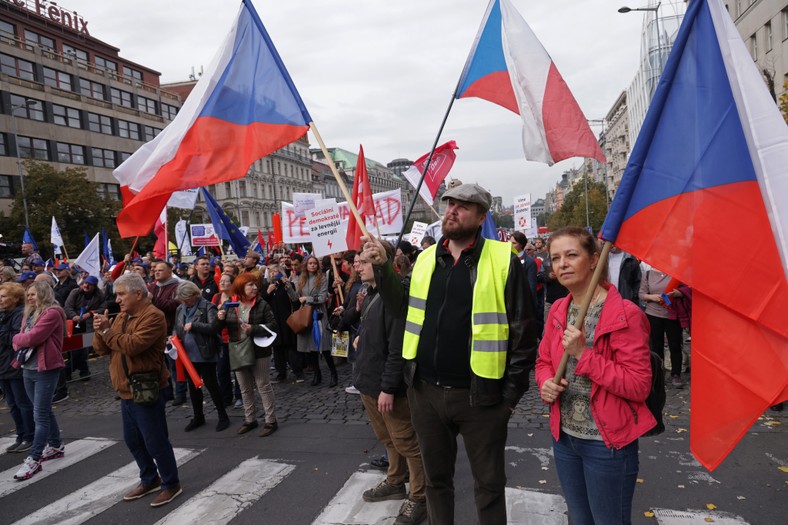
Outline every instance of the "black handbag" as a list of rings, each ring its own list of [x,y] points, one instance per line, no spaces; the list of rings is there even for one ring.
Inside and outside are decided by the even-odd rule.
[[[130,375],[125,356],[124,354],[121,357],[124,370],[129,382],[133,402],[143,406],[151,406],[157,404],[159,397],[159,391],[160,371],[146,372],[138,373]]]

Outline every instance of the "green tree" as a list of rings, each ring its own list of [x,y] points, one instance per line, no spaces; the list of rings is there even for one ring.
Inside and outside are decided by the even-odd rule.
[[[513,215],[501,214],[493,213],[493,219],[496,227],[501,228],[514,228],[514,220]]]
[[[69,256],[74,259],[84,248],[84,229],[91,238],[104,227],[111,239],[115,253],[124,248],[124,243],[120,240],[115,224],[115,218],[121,206],[120,201],[96,196],[98,184],[88,180],[84,169],[70,167],[60,171],[48,163],[26,160],[24,164],[25,176],[25,191],[31,232],[35,239],[43,256],[49,256],[53,253],[50,238],[52,216],[55,217]],[[15,195],[10,213],[0,215],[0,231],[8,241],[21,240],[24,230],[25,218],[22,192],[18,190]]]
[[[788,123],[788,80],[784,80],[783,85],[783,93],[780,95],[778,100],[780,109],[786,123]]]
[[[577,182],[571,191],[565,196],[561,208],[550,216],[548,220],[548,227],[553,231],[566,226],[586,226],[586,210],[585,185],[583,180]],[[587,178],[588,194],[588,222],[595,232],[600,230],[607,212],[604,183],[595,182]]]

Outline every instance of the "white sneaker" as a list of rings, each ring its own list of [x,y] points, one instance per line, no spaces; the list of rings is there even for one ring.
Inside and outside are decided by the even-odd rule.
[[[41,456],[40,461],[44,461],[61,458],[64,456],[64,451],[65,447],[62,443],[61,446],[57,448],[53,447],[49,445],[46,445],[43,451]]]
[[[28,456],[24,461],[22,465],[14,476],[14,479],[18,481],[23,481],[31,478],[38,472],[42,470],[40,462],[33,459],[32,457]]]
[[[350,386],[345,388],[345,392],[349,394],[351,394],[360,395],[360,391],[354,386],[352,385]]]

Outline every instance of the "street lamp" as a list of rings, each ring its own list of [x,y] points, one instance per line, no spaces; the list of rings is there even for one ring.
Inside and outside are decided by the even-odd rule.
[[[25,217],[25,226],[29,231],[29,222],[28,209],[25,189],[23,168],[19,150],[18,131],[15,114],[16,110],[23,108],[28,108],[37,105],[37,101],[29,99],[25,99],[24,104],[11,105],[11,114],[14,132],[14,139],[18,169],[22,194],[23,205]]]
[[[623,14],[635,11],[653,11],[655,14],[655,21],[657,34],[658,56],[658,78],[661,77],[662,71],[662,55],[661,34],[659,28],[659,14],[658,12],[662,2],[658,2],[656,6],[652,7],[635,8],[625,7],[618,8],[618,12]]]

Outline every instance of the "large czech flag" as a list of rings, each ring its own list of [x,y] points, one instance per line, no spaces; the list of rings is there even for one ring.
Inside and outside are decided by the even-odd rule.
[[[605,163],[605,157],[582,112],[551,58],[529,26],[509,0],[492,0],[488,7],[459,81],[456,98],[477,97],[490,101],[520,115],[523,122],[523,145],[527,159],[550,164],[572,157],[589,157]]]
[[[121,236],[147,235],[173,192],[243,178],[253,162],[301,137],[308,131],[311,118],[270,38],[250,1],[243,0],[236,22],[209,68],[200,79],[174,120],[153,140],[145,144],[113,172],[124,192],[124,207],[116,220]]]
[[[770,406],[788,398],[788,290],[785,260],[785,233],[788,229],[788,129],[721,0],[694,0],[690,4],[600,236],[693,287],[690,447],[697,459],[710,470],[716,468],[752,424]]]

